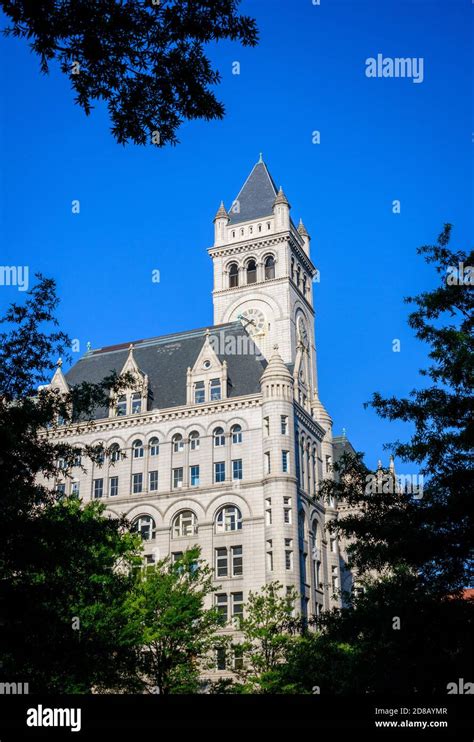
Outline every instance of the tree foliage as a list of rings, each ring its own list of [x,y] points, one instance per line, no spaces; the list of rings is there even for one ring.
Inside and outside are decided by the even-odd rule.
[[[96,100],[106,102],[112,123],[112,133],[118,143],[155,144],[159,146],[177,143],[176,132],[183,120],[202,119],[222,119],[225,107],[217,100],[212,89],[221,79],[219,72],[214,69],[204,50],[206,44],[228,39],[252,47],[258,42],[255,20],[238,14],[239,0],[81,0],[0,0],[0,5],[11,22],[5,33],[29,40],[31,49],[39,56],[42,73],[48,73],[51,61],[56,60],[68,78],[76,95],[76,103],[89,115]]]
[[[121,631],[126,624],[125,603],[133,583],[130,576],[131,568],[139,561],[141,548],[138,536],[131,535],[125,520],[105,518],[101,504],[91,503],[83,507],[76,498],[60,496],[53,485],[57,476],[70,477],[77,452],[73,445],[61,441],[56,435],[59,423],[64,431],[80,418],[85,428],[93,425],[92,415],[96,405],[108,405],[110,394],[119,391],[126,381],[112,377],[97,385],[83,384],[63,395],[46,386],[38,392],[38,385],[50,381],[57,353],[66,353],[69,343],[67,336],[58,330],[55,312],[58,303],[54,281],[38,276],[38,283],[31,289],[23,306],[12,305],[2,320],[4,330],[0,337],[0,473],[2,484],[0,504],[0,610],[2,625],[0,636],[0,658],[2,674],[8,682],[30,682],[31,691],[87,692],[92,689],[136,687],[131,636],[122,641]],[[106,452],[102,445],[83,449],[83,456],[99,463]]]
[[[129,600],[131,626],[138,626],[141,650],[138,663],[144,686],[149,691],[163,694],[196,692],[200,686],[199,677],[213,662],[213,648],[223,641],[216,633],[221,626],[216,608],[205,608],[205,600],[212,592],[212,570],[200,558],[200,550],[196,547],[188,550],[176,562],[168,557],[138,573],[137,582]]]

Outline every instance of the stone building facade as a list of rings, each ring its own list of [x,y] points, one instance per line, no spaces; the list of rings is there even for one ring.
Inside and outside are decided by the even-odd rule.
[[[320,479],[332,476],[331,466],[335,452],[331,419],[320,400],[317,379],[313,289],[317,272],[310,255],[310,237],[302,222],[296,227],[290,215],[291,207],[282,189],[277,189],[264,162],[260,158],[227,212],[222,203],[214,219],[214,244],[209,250],[214,272],[214,323],[211,327],[88,351],[65,375],[59,367],[51,384],[64,390],[82,381],[98,382],[112,371],[132,373],[136,383],[126,394],[111,400],[109,409],[97,410],[93,428],[78,423],[73,431],[59,428],[56,434],[78,447],[102,442],[109,453],[101,466],[82,461],[87,471],[57,482],[58,488],[76,493],[85,501],[100,497],[110,514],[125,514],[142,534],[146,560],[151,563],[167,555],[178,555],[197,542],[204,558],[213,566],[217,591],[213,597],[231,629],[249,593],[276,579],[286,587],[294,586],[301,597],[300,612],[309,616],[338,604],[341,575],[339,545],[324,529],[329,520],[337,517],[337,503],[324,504],[316,495]]]

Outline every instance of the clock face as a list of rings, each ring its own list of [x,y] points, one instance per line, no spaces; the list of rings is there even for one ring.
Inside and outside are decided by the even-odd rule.
[[[266,333],[267,325],[263,312],[256,308],[250,308],[243,311],[238,317],[247,331],[251,336],[262,335]]]
[[[302,317],[300,317],[298,321],[298,328],[299,336],[305,347],[309,346],[308,345],[308,335],[305,323]]]

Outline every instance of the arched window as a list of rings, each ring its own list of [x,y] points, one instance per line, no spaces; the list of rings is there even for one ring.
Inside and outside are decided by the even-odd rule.
[[[275,279],[275,261],[273,256],[268,256],[265,261],[265,280]]]
[[[214,430],[213,434],[214,440],[214,446],[216,447],[225,445],[225,436],[223,428],[219,427]]]
[[[138,439],[133,442],[132,446],[133,452],[133,457],[136,458],[143,458],[144,454],[144,450],[142,441]]]
[[[131,408],[132,414],[139,414],[141,413],[142,403],[141,393],[137,392],[132,394],[132,399]]]
[[[146,541],[151,540],[155,538],[155,530],[156,528],[154,519],[150,516],[146,515],[142,515],[134,519],[132,526],[132,531],[140,534],[143,540]]]
[[[197,531],[197,518],[194,512],[190,510],[184,510],[177,514],[173,522],[172,533],[173,537],[176,538],[196,535]]]
[[[304,295],[306,295],[307,289],[307,276],[305,275],[303,275],[303,283],[302,290]]]
[[[189,434],[190,448],[192,450],[198,450],[200,445],[200,439],[199,432],[197,431],[193,431]]]
[[[173,451],[176,452],[182,452],[184,449],[184,443],[182,435],[178,433],[174,435],[172,439],[173,447]]]
[[[116,408],[116,415],[119,416],[125,416],[127,413],[127,402],[126,395],[122,395],[118,397]]]
[[[294,280],[295,266],[295,262],[293,258],[291,260],[291,280],[295,281]]]
[[[297,268],[296,275],[296,283],[298,287],[299,288],[300,288],[301,272],[299,265]]]
[[[238,285],[238,266],[236,263],[232,263],[229,268],[229,286],[230,288],[237,287]]]
[[[242,518],[241,511],[236,506],[228,505],[223,507],[218,511],[215,522],[216,526],[216,533],[230,532],[242,529]]]
[[[237,444],[243,443],[242,442],[242,429],[240,425],[236,423],[231,429],[232,439],[232,443]]]
[[[120,459],[120,448],[119,444],[116,443],[111,445],[109,452],[109,457],[111,462],[118,462]]]
[[[150,456],[157,456],[159,453],[159,439],[156,437],[152,437],[149,442],[149,452]]]
[[[247,265],[247,284],[251,284],[256,283],[257,279],[257,269],[255,260],[250,260]]]

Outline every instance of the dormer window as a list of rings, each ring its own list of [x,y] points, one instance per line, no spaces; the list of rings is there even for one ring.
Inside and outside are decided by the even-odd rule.
[[[270,222],[267,222],[267,230],[269,230],[271,226]]]
[[[211,379],[210,384],[210,397],[211,401],[216,401],[221,399],[221,383],[220,379]]]
[[[240,231],[241,236],[245,235],[244,234],[244,230],[242,227]]]
[[[247,284],[251,284],[256,283],[257,279],[257,269],[255,260],[250,260],[247,265]]]
[[[236,263],[232,263],[229,269],[229,288],[233,288],[238,286],[238,266]]]
[[[232,238],[235,238],[235,230],[233,230],[232,233]]]
[[[265,261],[265,280],[270,280],[275,278],[275,261],[273,256],[268,256]]]
[[[253,226],[250,226],[249,229],[249,233],[252,234],[253,232]]]
[[[141,412],[142,401],[141,394],[138,392],[132,394],[131,409],[132,414],[140,414]]]
[[[260,223],[258,226],[258,231],[261,232],[262,230],[262,226]]]
[[[118,398],[116,409],[116,415],[119,416],[125,416],[127,413],[127,402],[126,395],[123,395]]]
[[[195,404],[201,404],[205,402],[205,390],[204,381],[199,381],[194,384],[194,400]]]

